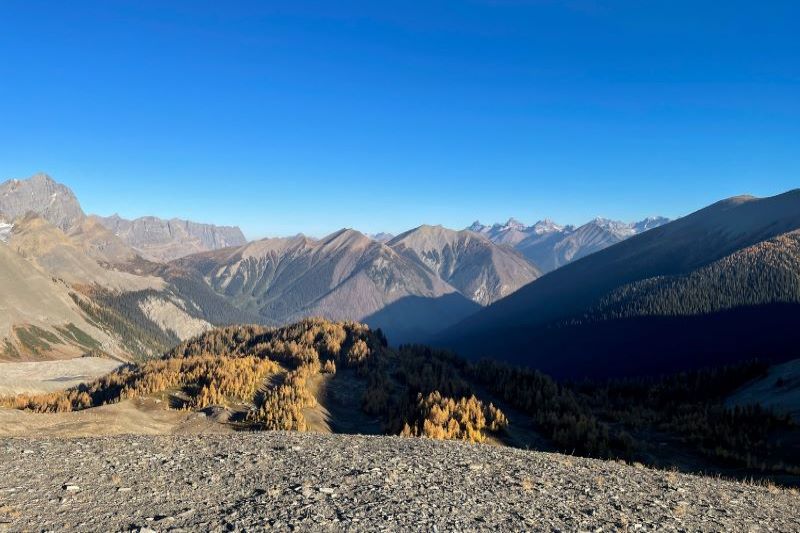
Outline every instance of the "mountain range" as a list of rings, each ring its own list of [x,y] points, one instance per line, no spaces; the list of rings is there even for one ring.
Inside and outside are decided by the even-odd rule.
[[[675,221],[637,235],[557,269],[454,326],[440,336],[439,343],[474,357],[494,357],[532,366],[559,377],[576,377],[654,373],[758,357],[770,360],[781,360],[796,356],[794,347],[800,339],[795,326],[800,315],[800,261],[796,244],[800,220],[800,189],[769,198],[737,197],[726,199]]]
[[[167,220],[149,216],[128,220],[116,214],[109,217],[96,217],[100,223],[145,258],[157,261],[168,261],[194,253],[242,245],[247,242],[241,230],[237,227],[204,224],[175,218]]]
[[[645,461],[669,468],[679,456],[684,469],[721,468],[725,474],[797,474],[796,424],[783,412],[796,413],[798,384],[795,359],[800,317],[800,189],[769,198],[732,197],[671,222],[654,218],[631,224],[597,219],[576,228],[544,220],[530,227],[517,223],[454,230],[426,224],[394,236],[369,236],[347,228],[318,239],[301,235],[244,242],[238,230],[174,220],[103,218],[85,214],[71,190],[43,175],[0,184],[0,362],[101,357],[132,363],[93,382],[59,392],[0,399],[4,407],[51,412],[88,409],[102,417],[106,404],[129,400],[207,413],[219,423],[245,429],[286,429],[397,434],[491,442]],[[775,411],[740,403],[754,397]],[[548,267],[541,268],[529,259],[535,250]]]
[[[147,358],[212,327],[241,323],[283,325],[310,316],[359,321],[383,330],[393,344],[429,341],[474,358],[486,356],[534,367],[559,377],[639,375],[758,357],[776,361],[786,359],[798,338],[792,325],[800,315],[798,237],[800,226],[800,191],[769,198],[733,197],[671,222],[656,217],[629,224],[598,218],[578,227],[562,226],[546,219],[529,227],[513,220],[487,227],[477,223],[461,231],[426,224],[398,235],[369,236],[346,228],[319,239],[303,236],[245,241],[240,230],[177,220],[104,218],[85,214],[71,190],[42,174],[0,184],[0,311],[0,358],[21,360],[71,357],[98,352],[124,360]]]
[[[456,231],[437,226],[421,226],[382,243],[352,229],[344,229],[318,240],[303,236],[254,241],[243,246],[193,255],[174,261],[175,265],[199,272],[216,292],[238,307],[263,317],[264,322],[282,324],[317,315],[333,319],[359,320],[391,332],[394,342],[419,340],[507,295],[540,275],[538,269],[513,249],[496,245],[483,236],[467,231]]]
[[[283,324],[310,315],[363,321],[390,332],[395,342],[424,339],[539,277],[539,269],[515,251],[471,232],[424,225],[395,238],[383,234],[382,243],[348,228],[318,240],[302,236],[247,242],[238,228],[144,217],[129,221],[118,216],[102,217],[86,214],[70,189],[42,173],[25,180],[12,180],[0,185],[0,241],[7,259],[0,263],[0,288],[4,293],[4,306],[13,307],[1,325],[4,359],[34,359],[75,356],[94,349],[122,359],[147,357],[180,340],[216,325],[239,323]],[[26,264],[32,275],[21,280]]]
[[[628,223],[601,218],[596,218],[581,226],[560,225],[546,218],[528,227],[512,217],[504,224],[497,223],[490,226],[483,225],[478,220],[466,229],[486,236],[495,243],[509,245],[517,249],[520,253],[539,267],[543,273],[549,272],[566,264],[617,243],[625,239],[670,222],[666,217],[649,217],[640,221]]]

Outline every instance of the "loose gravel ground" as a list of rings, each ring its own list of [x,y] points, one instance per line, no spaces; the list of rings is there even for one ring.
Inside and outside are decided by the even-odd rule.
[[[793,491],[648,469],[619,463],[489,446],[398,438],[268,432],[194,436],[128,436],[81,438],[0,439],[0,530],[159,531],[248,531],[272,528],[284,530],[514,530],[580,531],[616,530],[741,531],[800,531],[800,497]]]

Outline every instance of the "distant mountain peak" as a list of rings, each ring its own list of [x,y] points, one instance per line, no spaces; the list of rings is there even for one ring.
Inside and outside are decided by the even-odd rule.
[[[26,179],[12,179],[0,184],[0,211],[8,220],[13,220],[22,216],[29,212],[36,213],[61,230],[66,231],[76,226],[85,219],[85,215],[75,195],[68,187],[53,180],[48,174],[38,173]]]
[[[505,227],[508,228],[521,229],[525,229],[526,226],[521,222],[515,218],[511,217],[512,218],[509,218],[505,224]]]
[[[565,227],[561,225],[557,224],[551,219],[546,218],[536,222],[532,227],[533,232],[540,235],[550,233],[554,233],[564,231]]]
[[[366,235],[377,242],[385,243],[389,241],[394,238],[394,234],[386,232],[377,232],[379,233],[370,234]]]
[[[483,232],[487,227],[482,224],[479,220],[475,220],[467,229],[474,232],[479,233]]]

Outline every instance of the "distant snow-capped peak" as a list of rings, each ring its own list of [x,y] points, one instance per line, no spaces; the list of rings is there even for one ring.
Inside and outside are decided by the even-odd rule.
[[[538,221],[530,228],[535,234],[540,235],[552,233],[561,232],[565,230],[565,227],[556,223],[550,219],[546,218]]]

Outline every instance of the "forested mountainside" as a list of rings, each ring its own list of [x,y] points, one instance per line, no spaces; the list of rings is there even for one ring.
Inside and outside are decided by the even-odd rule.
[[[548,274],[447,331],[437,342],[473,356],[494,356],[530,365],[561,377],[572,376],[622,375],[670,371],[739,360],[755,356],[778,359],[794,357],[791,347],[798,337],[792,325],[798,317],[796,294],[796,237],[791,234],[770,242],[764,242],[800,228],[800,190],[769,198],[738,197],[716,203],[691,215],[633,237]],[[736,285],[749,281],[755,271],[753,291],[736,291]],[[730,255],[707,271],[700,270]]]
[[[382,332],[357,323],[308,319],[287,327],[235,326],[212,330],[177,345],[158,359],[127,365],[96,381],[61,392],[0,399],[0,405],[39,412],[69,412],[137,398],[155,398],[171,409],[201,410],[238,429],[274,429],[347,433],[381,433],[493,443],[639,461],[664,467],[711,471],[740,476],[767,476],[789,481],[800,473],[797,426],[788,416],[754,406],[726,407],[725,400],[744,384],[767,374],[767,364],[752,362],[647,380],[621,380],[605,382],[560,383],[539,372],[492,361],[470,362],[452,354],[417,344],[391,348]]]
[[[587,322],[612,319],[648,316],[683,316],[707,314],[744,307],[774,304],[800,304],[800,231],[793,231],[745,248],[686,275],[652,277],[617,288],[600,300],[581,321]]]

